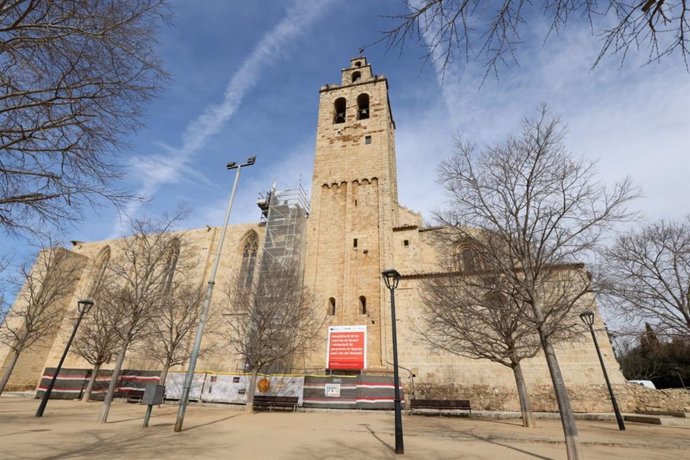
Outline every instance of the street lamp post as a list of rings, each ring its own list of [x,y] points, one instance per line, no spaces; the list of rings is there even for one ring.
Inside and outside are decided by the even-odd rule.
[[[585,311],[580,316],[581,320],[589,327],[591,333],[601,366],[612,404],[618,425],[620,431],[625,430],[625,425],[622,416],[618,407],[617,402],[610,383],[603,359],[593,327],[594,319],[594,313],[591,311]]]
[[[394,387],[395,433],[395,454],[404,454],[403,430],[402,425],[401,409],[400,384],[398,366],[397,339],[394,290],[397,288],[400,278],[400,273],[393,269],[388,269],[381,272],[386,286],[389,289],[391,298],[391,313],[392,331],[393,353],[394,379]]]
[[[59,373],[65,360],[73,340],[84,315],[88,313],[91,308],[94,304],[94,302],[90,300],[78,300],[78,311],[79,315],[73,329],[65,348],[62,356],[59,362],[52,378],[43,396],[40,404],[35,415],[37,417],[42,417],[56,381]]]
[[[227,164],[227,170],[237,169],[228,205],[225,216],[223,228],[218,245],[216,255],[205,295],[204,302],[201,309],[199,324],[196,333],[194,345],[190,357],[189,366],[185,377],[176,420],[174,431],[179,432],[181,431],[188,402],[195,369],[201,345],[201,342],[207,317],[223,246],[237,187],[239,181],[241,168],[253,165],[257,157],[253,156],[248,158],[245,164],[239,164],[232,162]]]

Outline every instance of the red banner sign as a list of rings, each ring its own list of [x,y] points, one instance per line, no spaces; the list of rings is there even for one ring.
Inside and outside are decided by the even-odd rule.
[[[327,369],[351,370],[360,370],[366,368],[366,326],[329,326],[328,342]]]

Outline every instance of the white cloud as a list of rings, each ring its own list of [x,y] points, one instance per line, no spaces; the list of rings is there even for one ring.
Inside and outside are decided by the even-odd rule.
[[[128,169],[145,184],[137,193],[145,198],[150,198],[165,184],[175,183],[191,170],[190,161],[206,144],[211,136],[219,132],[224,125],[234,114],[242,102],[243,98],[257,83],[264,68],[282,57],[285,45],[304,34],[310,25],[321,17],[333,1],[296,0],[282,20],[268,33],[264,36],[230,80],[221,103],[207,107],[200,116],[189,122],[182,136],[182,144],[177,148],[164,147],[165,153],[132,158]],[[134,216],[142,205],[133,202],[126,208],[126,215]],[[119,236],[123,229],[123,222],[117,221],[113,237]],[[201,173],[195,171],[196,176],[200,177]]]

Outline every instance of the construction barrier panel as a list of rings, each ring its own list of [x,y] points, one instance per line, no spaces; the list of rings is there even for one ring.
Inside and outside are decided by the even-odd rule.
[[[304,377],[304,392],[303,403],[304,407],[321,408],[346,409],[355,409],[357,406],[357,376],[313,376],[309,375]]]
[[[92,373],[92,369],[70,369],[62,368],[51,393],[51,399],[78,399],[82,397]],[[159,382],[160,371],[149,371],[126,369],[121,371],[115,394],[115,398],[142,398],[146,384]],[[113,370],[99,370],[90,399],[103,400],[107,391]],[[56,368],[45,368],[39,386],[37,387],[36,398],[42,397],[55,373]]]

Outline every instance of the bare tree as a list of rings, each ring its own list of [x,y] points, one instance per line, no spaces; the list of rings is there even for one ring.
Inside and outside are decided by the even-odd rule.
[[[690,214],[683,219],[676,221],[662,221],[650,225],[640,230],[634,230],[618,236],[612,246],[603,253],[605,277],[604,292],[611,298],[610,307],[623,314],[628,323],[640,323],[649,322],[667,335],[690,337]]]
[[[92,373],[82,398],[84,402],[89,402],[101,366],[112,361],[113,357],[121,347],[121,339],[118,333],[118,326],[123,320],[123,311],[114,307],[110,303],[102,301],[97,295],[93,298],[96,307],[91,309],[90,314],[82,324],[72,346],[72,352],[86,360],[92,366]]]
[[[423,301],[423,312],[424,326],[416,328],[421,337],[434,349],[474,359],[486,359],[510,368],[513,372],[517,388],[524,427],[534,427],[535,423],[530,407],[529,396],[521,366],[521,360],[535,356],[540,349],[539,340],[533,328],[523,321],[525,308],[530,308],[494,274],[478,270],[480,261],[466,253],[472,249],[464,248],[459,257],[452,257],[443,265],[446,274],[425,279],[422,284],[421,296]],[[471,266],[467,263],[470,256],[473,260]]]
[[[60,224],[78,218],[83,205],[94,205],[102,196],[119,206],[129,196],[113,188],[113,181],[121,175],[114,165],[110,152],[121,145],[120,140],[138,127],[137,119],[143,107],[167,78],[154,51],[157,27],[168,15],[164,0],[135,0],[123,2],[104,0],[85,1],[77,0],[1,0],[0,5],[0,153],[0,225],[7,232],[33,231],[43,223]]]
[[[551,25],[546,40],[550,35],[559,33],[578,16],[585,19],[593,34],[601,40],[601,49],[593,67],[609,54],[618,54],[623,61],[630,51],[642,48],[648,52],[649,63],[679,53],[688,68],[687,58],[690,52],[690,5],[684,0],[610,0],[605,2],[587,1],[551,0],[532,2],[525,0],[505,0],[497,2],[487,2],[480,0],[402,0],[408,12],[393,17],[397,25],[383,34],[389,48],[404,46],[408,40],[425,41],[428,49],[427,58],[436,62],[444,71],[458,54],[468,59],[482,58],[487,73],[497,73],[499,65],[514,61],[523,42],[522,34],[542,14]]]
[[[192,286],[183,282],[179,283],[175,282],[172,287],[169,294],[158,311],[155,319],[145,341],[146,354],[161,364],[160,384],[164,386],[170,367],[185,364],[191,355],[192,345],[191,334],[195,332],[199,322],[200,305],[203,299],[204,291],[197,286]],[[207,336],[213,331],[213,327],[218,321],[211,316],[208,320],[208,326],[205,330]],[[208,351],[208,346],[199,351],[202,354]]]
[[[38,342],[45,336],[58,330],[65,314],[65,306],[72,294],[83,267],[78,257],[62,248],[51,245],[41,251],[36,258],[35,264],[31,267],[26,263],[19,268],[19,276],[15,282],[19,293],[13,307],[6,315],[0,329],[0,342],[10,348],[10,353],[6,371],[0,382],[0,395],[9,380],[20,354]]]
[[[114,247],[113,256],[106,270],[100,298],[105,307],[120,312],[122,320],[118,325],[117,331],[121,342],[112,376],[99,417],[100,423],[106,423],[110,407],[114,396],[123,362],[130,346],[143,338],[151,329],[151,324],[156,318],[166,298],[164,288],[170,272],[171,256],[178,244],[178,236],[171,233],[173,225],[181,219],[184,211],[180,211],[171,218],[163,218],[158,221],[150,220],[134,220],[131,224],[132,235],[117,242]]]
[[[312,296],[303,283],[301,269],[298,263],[287,263],[283,265],[278,262],[265,262],[260,269],[260,279],[252,286],[245,286],[233,281],[226,291],[227,305],[223,312],[229,329],[229,341],[231,346],[245,360],[245,369],[252,372],[247,393],[247,413],[252,413],[258,372],[269,372],[276,366],[289,366],[295,356],[308,350],[312,347],[323,319],[317,316]]]
[[[481,152],[469,144],[460,142],[456,153],[441,165],[440,177],[449,197],[449,209],[439,216],[443,223],[454,227],[465,241],[472,241],[487,269],[498,276],[518,301],[530,306],[524,320],[537,331],[550,373],[564,430],[568,459],[579,458],[579,439],[575,421],[554,348],[552,336],[557,326],[573,316],[571,312],[591,290],[591,281],[583,266],[574,264],[577,257],[583,257],[598,245],[601,235],[614,222],[628,218],[627,203],[637,195],[627,178],[610,190],[594,182],[595,169],[592,163],[575,159],[565,150],[559,120],[542,107],[537,118],[523,120],[522,134]]]

